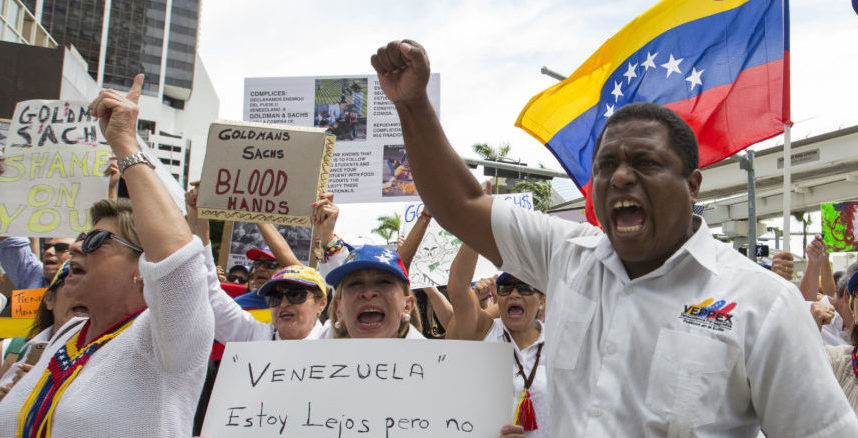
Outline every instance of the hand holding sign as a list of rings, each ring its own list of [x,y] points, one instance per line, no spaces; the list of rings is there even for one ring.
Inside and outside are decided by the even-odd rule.
[[[95,100],[90,104],[90,108],[99,120],[100,127],[104,137],[111,146],[115,155],[121,159],[138,151],[136,137],[137,133],[136,127],[138,112],[138,103],[142,88],[144,76],[143,73],[136,75],[130,90],[126,96],[122,96],[118,91],[110,89],[103,89]]]

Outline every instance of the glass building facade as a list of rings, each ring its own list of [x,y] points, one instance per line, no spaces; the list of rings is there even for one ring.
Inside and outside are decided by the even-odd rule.
[[[158,97],[167,17],[167,0],[111,0],[103,81],[104,86],[126,91],[130,86],[135,75],[141,71],[146,75],[142,93]],[[98,73],[104,10],[104,0],[43,0],[41,22],[59,44],[73,44],[88,63],[91,76],[97,77]],[[189,94],[192,84],[199,15],[199,0],[172,0],[170,27],[164,84],[185,89],[180,95]]]

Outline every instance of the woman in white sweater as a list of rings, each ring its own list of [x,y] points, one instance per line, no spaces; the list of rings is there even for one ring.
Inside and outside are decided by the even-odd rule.
[[[190,436],[194,408],[205,376],[206,364],[213,336],[213,319],[206,292],[207,285],[202,243],[193,238],[182,214],[148,161],[140,156],[136,140],[137,105],[144,77],[138,74],[127,97],[113,90],[103,90],[90,107],[119,162],[132,201],[98,201],[91,210],[92,230],[82,234],[71,248],[70,272],[64,285],[74,305],[88,309],[90,319],[74,318],[62,328],[32,370],[15,385],[0,404],[0,436],[56,436]]]
[[[503,438],[527,437],[532,438],[551,437],[547,389],[546,358],[543,325],[537,316],[545,305],[545,297],[542,292],[506,273],[497,277],[497,306],[500,318],[495,318],[488,312],[481,308],[477,294],[469,288],[478,256],[474,250],[463,244],[451,266],[447,291],[454,311],[447,332],[447,339],[478,340],[489,342],[509,342],[513,347],[511,366],[514,392],[511,397],[515,410],[514,423],[503,427],[501,434]]]

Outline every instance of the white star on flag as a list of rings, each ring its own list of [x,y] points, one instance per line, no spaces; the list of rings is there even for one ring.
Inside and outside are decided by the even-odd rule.
[[[682,62],[684,58],[675,59],[671,52],[669,59],[667,63],[660,65],[667,70],[666,79],[674,72],[679,73],[677,74],[682,74],[678,66]]]
[[[611,93],[615,98],[615,102],[617,102],[619,97],[624,95],[623,94],[621,88],[621,83],[616,81],[615,80],[614,88],[612,92]]]
[[[377,261],[378,260],[384,263],[390,263],[394,257],[394,253],[388,250],[385,250],[381,255],[377,256],[376,255]]]
[[[657,56],[658,52],[654,54],[648,52],[647,57],[647,59],[640,65],[645,68],[645,72],[646,71],[650,68],[656,68],[656,66],[654,62],[655,57]]]
[[[702,88],[702,83],[701,76],[704,70],[697,71],[695,67],[694,69],[693,67],[691,75],[686,78],[686,81],[690,82],[690,89],[693,90],[696,85],[701,85]]]
[[[631,65],[633,64],[629,63],[627,71],[623,76],[627,77],[629,83],[631,82],[632,78],[637,77],[635,70],[637,66],[637,64]]]
[[[604,117],[608,118],[613,115],[614,111],[614,105],[606,104],[607,110],[604,115]]]

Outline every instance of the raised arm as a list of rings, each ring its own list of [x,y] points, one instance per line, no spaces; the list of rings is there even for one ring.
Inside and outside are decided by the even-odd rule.
[[[136,164],[126,168],[122,174],[132,203],[135,227],[148,261],[159,262],[178,250],[191,241],[192,235],[182,213],[151,165]],[[136,127],[138,112],[138,103],[143,82],[143,75],[138,73],[127,96],[122,96],[117,90],[103,89],[89,107],[98,118],[102,133],[120,162],[125,158],[139,152],[136,136]]]
[[[451,265],[447,289],[448,294],[453,310],[453,316],[447,329],[447,339],[483,340],[491,327],[492,321],[491,316],[480,308],[479,300],[470,287],[478,257],[478,253],[463,243]]]
[[[432,217],[424,207],[413,226],[404,240],[399,246],[398,251],[402,261],[406,268],[410,270],[410,265],[422,241]]]
[[[824,244],[821,237],[817,235],[808,245],[806,249],[807,257],[807,264],[799,286],[803,296],[806,301],[816,301],[817,295],[819,291],[819,281],[822,263],[827,263],[825,252]]]
[[[257,223],[256,225],[260,232],[266,244],[274,255],[280,265],[285,266],[299,265],[302,264],[296,256],[285,238],[276,228],[272,223]]]
[[[497,265],[502,261],[490,227],[492,198],[485,195],[462,160],[449,143],[427,95],[426,88],[430,74],[429,61],[424,48],[412,40],[393,41],[382,47],[371,57],[371,62],[378,75],[382,90],[394,104],[400,119],[404,140],[414,180],[424,202],[441,225]]]
[[[446,330],[448,327],[453,315],[453,310],[450,302],[434,285],[429,287],[423,288],[423,292],[426,294],[427,298],[431,304],[435,314],[442,327]]]

